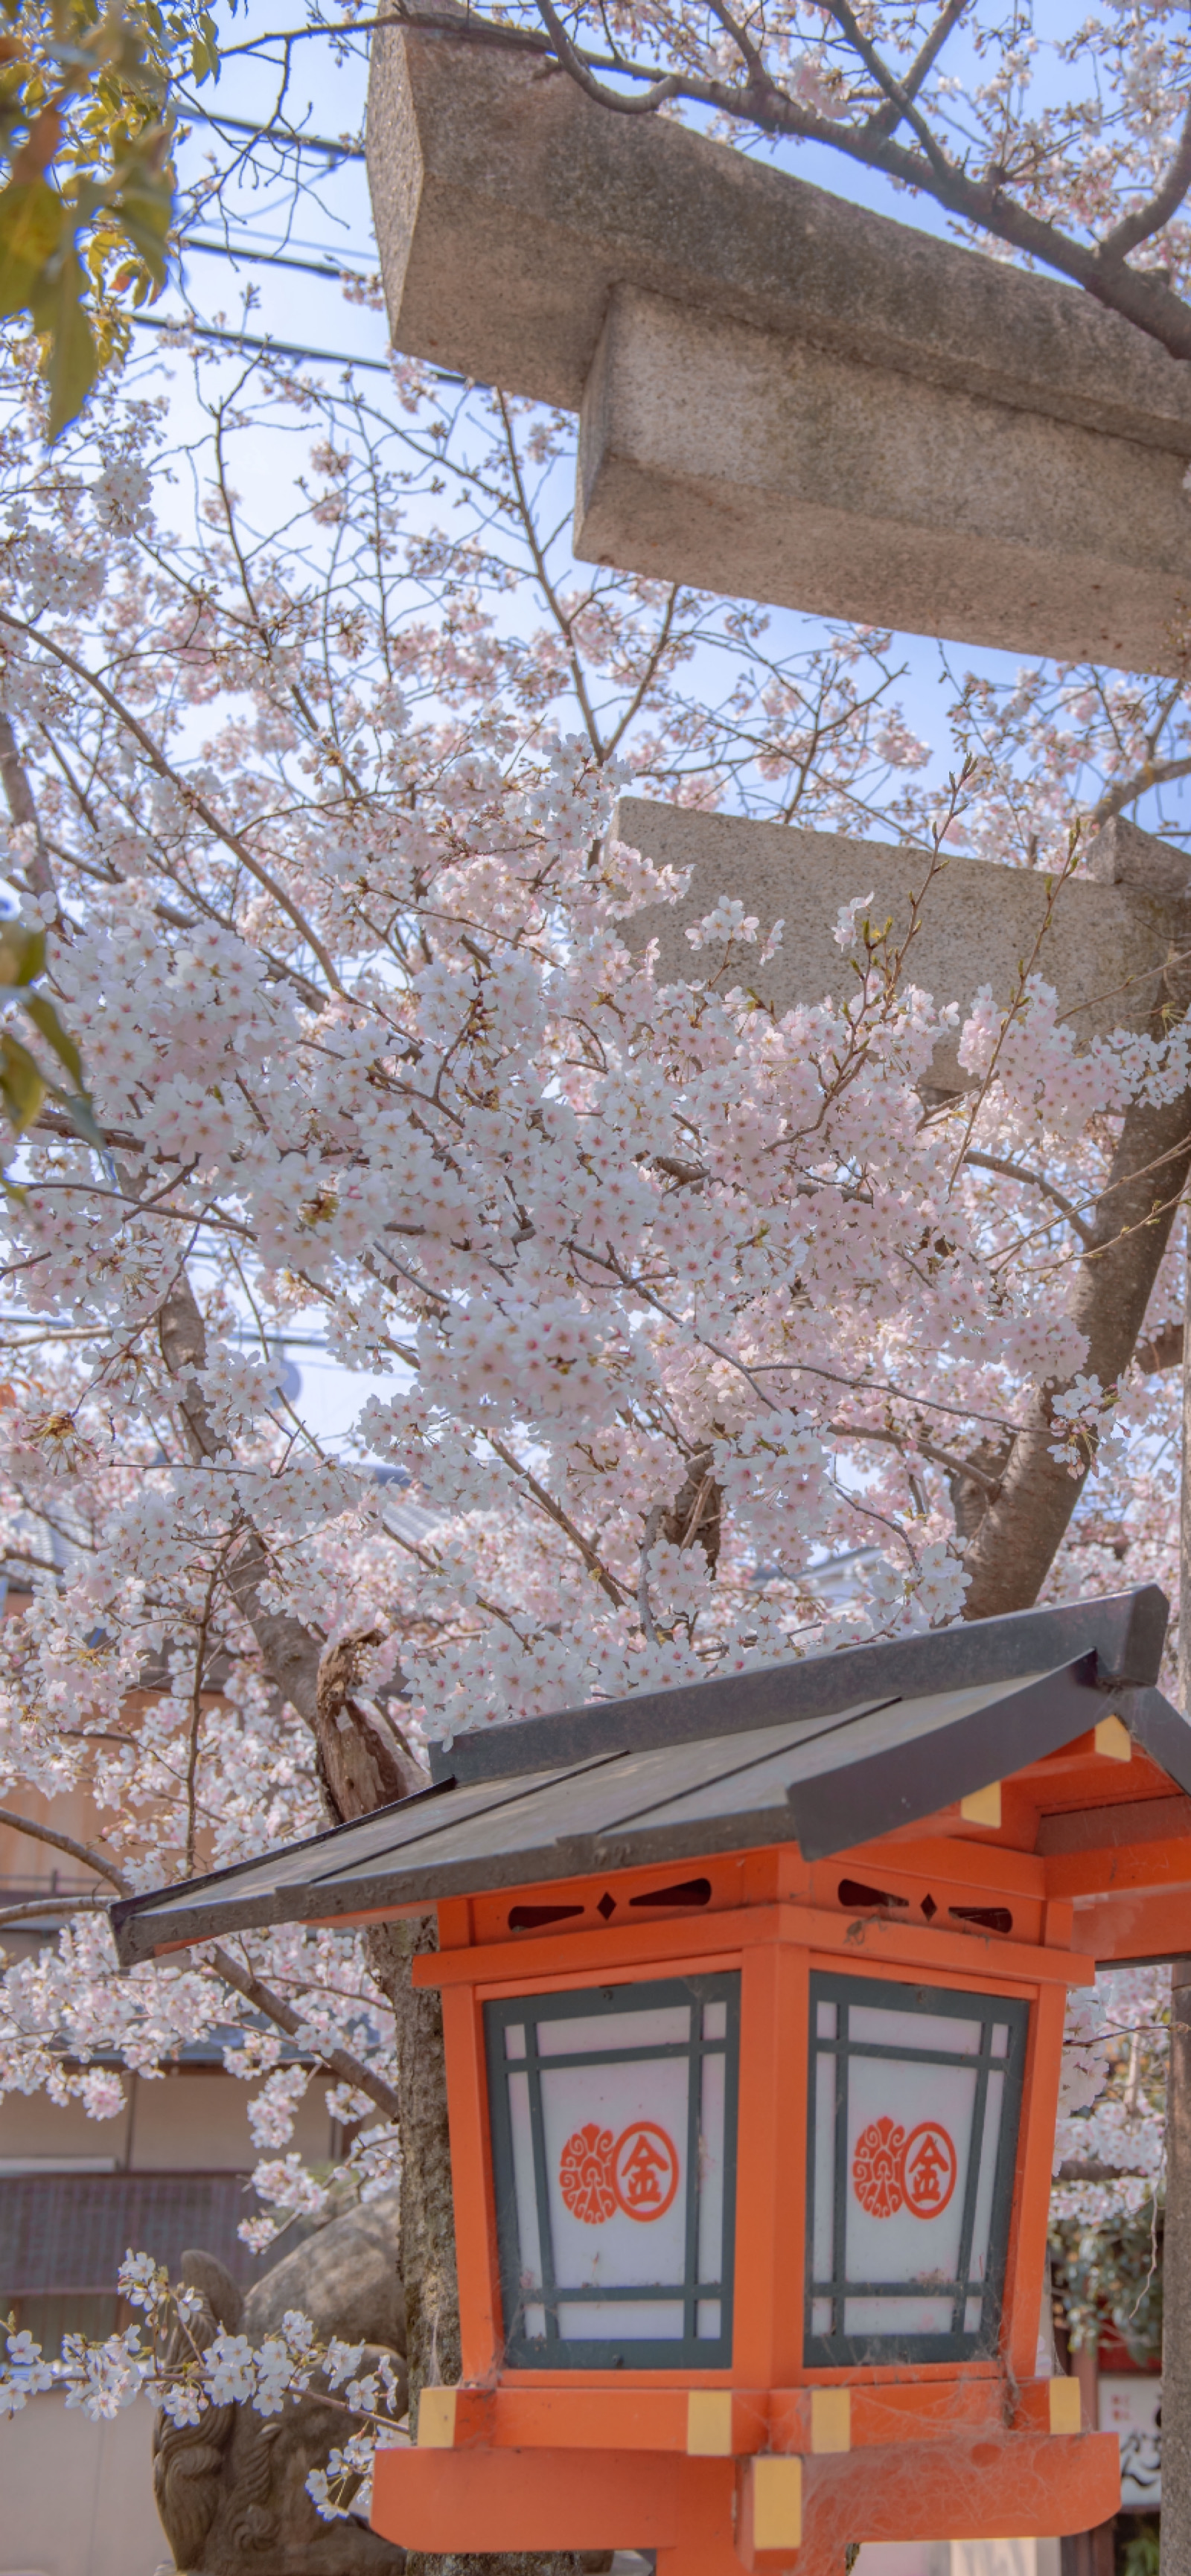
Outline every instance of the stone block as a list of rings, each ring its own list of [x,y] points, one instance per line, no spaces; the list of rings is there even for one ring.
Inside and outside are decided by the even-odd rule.
[[[581,559],[849,620],[1069,659],[1173,673],[1183,666],[1191,607],[1191,502],[1182,488],[1183,456],[963,392],[621,285],[613,293],[583,401],[574,548]]]
[[[623,119],[602,109],[541,59],[424,28],[387,26],[374,35],[368,118],[369,175],[393,336],[397,346],[473,378],[584,413],[577,538],[581,555],[764,600],[1018,649],[1174,671],[1191,608],[1191,509],[1180,488],[1191,453],[1191,376],[1162,350],[1080,292],[866,210],[663,118]]]
[[[706,952],[693,950],[684,933],[725,894],[741,900],[762,926],[757,946],[740,948],[733,976],[781,1014],[797,1005],[847,997],[857,986],[854,968],[831,935],[840,906],[872,891],[871,919],[879,926],[891,920],[893,945],[901,945],[909,928],[911,894],[923,887],[930,864],[928,852],[624,797],[615,811],[612,835],[661,864],[693,870],[688,891],[676,905],[649,906],[623,924],[626,940],[638,953],[656,937],[662,980],[681,980],[706,971]],[[1191,945],[1191,903],[1140,884],[1075,877],[1059,888],[1049,926],[1043,929],[1051,880],[1044,873],[952,856],[927,891],[920,926],[905,959],[902,978],[966,1009],[985,982],[1002,1008],[1011,1001],[1040,938],[1034,968],[1057,991],[1061,1012],[1084,1038],[1145,1024],[1156,1002],[1162,965],[1172,949]],[[955,1045],[936,1048],[931,1079],[943,1090],[965,1085]],[[758,964],[761,941],[779,916],[785,923],[782,945],[767,966]],[[1155,842],[1175,874],[1181,861],[1167,843]],[[1191,882],[1191,861],[1181,860],[1183,882]]]

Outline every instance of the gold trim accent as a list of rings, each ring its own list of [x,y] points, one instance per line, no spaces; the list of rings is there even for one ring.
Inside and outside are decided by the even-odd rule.
[[[800,2548],[802,2539],[802,2463],[798,2457],[766,2454],[757,2457],[751,2462],[753,2486],[753,2545],[757,2551]]]
[[[851,2390],[845,2386],[812,2388],[811,2395],[811,2450],[813,2454],[842,2453],[851,2450]]]
[[[687,2402],[686,2452],[690,2456],[724,2457],[732,2455],[732,2394],[730,2390],[689,2390]]]
[[[1002,1821],[1001,1782],[998,1780],[960,1800],[960,1812],[963,1821],[999,1829]]]
[[[1082,2431],[1081,2389],[1078,2380],[1073,2377],[1053,2377],[1049,2383],[1049,2413],[1051,2434],[1072,2436]]]
[[[422,2389],[418,2402],[417,2431],[417,2448],[454,2448],[458,2391],[453,2387],[429,2386]]]

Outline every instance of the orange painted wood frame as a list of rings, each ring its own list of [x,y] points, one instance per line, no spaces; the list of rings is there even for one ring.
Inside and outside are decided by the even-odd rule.
[[[559,1931],[477,1941],[468,1899],[441,1907],[443,1947],[414,1961],[416,1982],[441,1988],[459,2265],[463,2381],[473,2388],[548,2390],[618,2391],[697,2385],[766,2391],[812,2384],[952,2383],[1007,2374],[1011,2385],[1034,2379],[1066,1987],[1091,1981],[1091,1962],[1069,1949],[1071,1906],[1047,1906],[1045,1941],[1038,1946],[830,1913],[822,1906],[765,1900],[758,1903],[577,1933]],[[643,1980],[730,1967],[741,1972],[741,2048],[737,2162],[735,2328],[731,2368],[706,2371],[505,2371],[482,2006],[491,1997]],[[900,1983],[909,1975],[950,1988],[1018,1997],[1031,2005],[999,2360],[807,2370],[803,2358],[810,1972],[812,1966]],[[522,2437],[551,2447],[565,2439],[566,2404],[550,2424]],[[561,1904],[569,1896],[566,1882],[550,1890]]]
[[[378,2453],[374,2477],[373,2528],[403,2546],[432,2553],[656,2547],[660,2576],[737,2576],[741,2567],[776,2570],[796,2561],[796,2576],[843,2576],[848,2543],[923,2538],[1033,2536],[1041,2520],[1049,2534],[1075,2533],[1112,2516],[1119,2502],[1119,2447],[1116,2435],[1003,2435],[959,2438],[925,2451],[906,2445],[808,2460],[801,2473],[801,2538],[777,2553],[751,2550],[741,2531],[753,2462],[603,2450],[542,2452],[392,2449]]]

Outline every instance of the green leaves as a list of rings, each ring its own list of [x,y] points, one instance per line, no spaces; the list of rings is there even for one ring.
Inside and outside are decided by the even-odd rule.
[[[13,181],[0,194],[0,318],[30,307],[35,292],[61,242],[66,217],[62,200],[42,177],[27,181]]]
[[[151,150],[143,149],[129,155],[122,171],[119,190],[112,204],[112,214],[126,240],[143,261],[155,292],[160,292],[166,283],[168,239],[173,215],[172,173]],[[160,135],[154,140],[163,142],[167,139]]]
[[[30,989],[44,970],[46,949],[45,931],[29,929],[17,921],[0,921],[0,994],[16,1000],[71,1080],[69,1092],[46,1077],[29,1048],[6,1026],[0,1027],[0,1106],[15,1137],[22,1135],[36,1119],[47,1096],[58,1102],[83,1140],[98,1149],[105,1143],[86,1090],[79,1050],[48,995]]]
[[[0,990],[19,991],[33,983],[44,970],[46,948],[45,931],[33,931],[16,920],[5,920],[0,923]]]
[[[29,1050],[6,1029],[0,1032],[0,1101],[14,1134],[19,1137],[33,1122],[41,1107],[48,1088]]]
[[[191,69],[196,85],[201,85],[209,76],[218,81],[220,64],[218,41],[212,18],[203,10],[191,39]]]
[[[72,240],[68,248],[50,261],[29,300],[35,326],[44,339],[43,370],[49,393],[48,439],[51,444],[78,414],[98,372],[98,354],[90,317],[84,302],[84,275]]]
[[[165,287],[174,201],[171,122],[165,107],[172,70],[183,65],[198,81],[219,76],[218,40],[212,16],[197,1],[164,17],[155,0],[127,0],[98,14],[92,0],[0,0],[13,34],[0,35],[0,169],[9,168],[0,190],[0,319],[27,313],[42,343],[42,369],[49,395],[48,435],[51,444],[79,413],[101,367],[121,341],[121,311],[144,303]]]

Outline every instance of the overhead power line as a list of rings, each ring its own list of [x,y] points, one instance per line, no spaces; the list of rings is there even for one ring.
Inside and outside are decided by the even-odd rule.
[[[183,319],[135,314],[129,317],[132,328],[158,333],[179,332],[198,339],[275,358],[291,358],[390,375],[389,362],[277,340],[272,338],[203,325]],[[462,375],[437,368],[427,368],[437,382],[465,388],[469,380]]]
[[[306,260],[288,253],[268,251],[202,239],[194,235],[185,233],[179,236],[179,247],[232,261],[271,265],[321,277],[333,282],[365,282],[367,273],[349,267],[339,268],[314,260]]]
[[[130,317],[134,329],[160,333],[182,332],[190,337],[272,357],[302,360],[364,370],[390,375],[388,362],[280,341],[270,338],[150,315],[134,315]],[[452,377],[444,380],[461,384],[466,380],[461,377]]]
[[[282,148],[309,153],[334,160],[365,160],[364,147],[303,134],[293,129],[279,129],[274,126],[261,126],[229,116],[217,116],[195,109],[184,108],[182,114],[186,124],[202,124],[218,132],[238,133],[253,139],[271,142]]]

